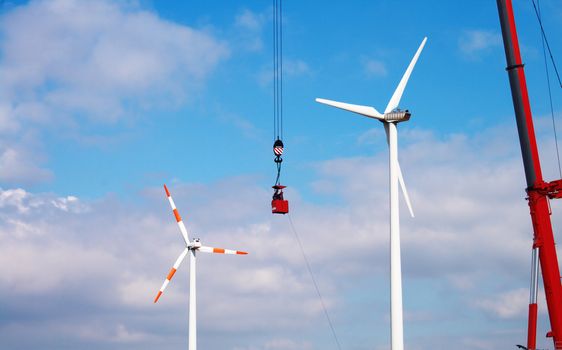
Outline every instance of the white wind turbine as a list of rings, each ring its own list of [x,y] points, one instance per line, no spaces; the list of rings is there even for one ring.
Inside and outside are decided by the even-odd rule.
[[[403,317],[402,294],[400,243],[398,183],[400,183],[410,214],[414,216],[407,191],[404,183],[398,160],[397,130],[396,123],[409,120],[410,114],[408,110],[400,110],[398,106],[408,80],[428,37],[425,37],[422,42],[390,100],[383,114],[379,113],[375,108],[368,106],[356,105],[316,98],[317,102],[325,104],[366,116],[383,122],[389,147],[390,211],[390,235],[391,299],[391,350],[403,350],[404,346],[403,337]]]
[[[178,211],[167,187],[164,185],[165,191],[185,243],[185,248],[178,258],[167,276],[154,301],[156,303],[168,285],[173,276],[188,253],[190,254],[190,278],[189,301],[189,350],[197,350],[196,311],[196,252],[216,253],[221,254],[246,255],[248,253],[240,251],[202,246],[198,237],[190,241],[188,235],[187,230]]]

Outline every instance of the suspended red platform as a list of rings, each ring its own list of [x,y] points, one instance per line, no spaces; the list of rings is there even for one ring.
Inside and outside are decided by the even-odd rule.
[[[273,196],[272,203],[271,201],[272,207],[272,213],[275,214],[287,214],[289,210],[289,205],[288,200],[285,200],[283,196],[283,189],[287,187],[282,185],[278,184],[271,187],[275,190]]]

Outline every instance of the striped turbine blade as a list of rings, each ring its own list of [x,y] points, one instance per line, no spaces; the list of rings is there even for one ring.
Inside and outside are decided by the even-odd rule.
[[[175,205],[175,203],[166,185],[164,185],[165,191],[174,215],[182,235],[187,246],[189,246],[190,242],[188,236],[187,230],[183,222],[178,210]]]
[[[187,254],[189,250],[186,248],[180,255],[171,269],[166,278],[163,284],[154,300],[155,304],[161,296],[179,267],[182,262]]]
[[[222,254],[241,255],[245,255],[249,253],[241,251],[227,249],[210,247],[203,246],[198,249],[198,250],[202,252],[213,253]]]

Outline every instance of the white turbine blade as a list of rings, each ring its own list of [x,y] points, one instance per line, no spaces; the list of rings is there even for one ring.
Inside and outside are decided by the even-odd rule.
[[[226,249],[220,248],[209,247],[205,246],[201,246],[201,247],[197,249],[202,252],[210,253],[225,254],[240,255],[244,255],[249,254],[246,252]]]
[[[401,189],[404,196],[405,201],[410,213],[411,217],[415,217],[406,186],[404,181],[403,176],[399,162],[398,163],[398,177]],[[387,145],[389,142],[389,136],[388,123],[384,123],[385,132],[387,137]]]
[[[177,270],[186,256],[188,252],[188,248],[185,248],[183,252],[180,255],[171,269],[164,282],[157,295],[154,300],[154,303],[156,303],[168,285]]]
[[[368,106],[357,105],[339,102],[325,99],[317,98],[316,101],[317,102],[335,107],[349,111],[366,116],[371,118],[378,119],[383,119],[383,115],[376,110],[375,108]]]
[[[413,210],[408,193],[403,177],[400,165],[398,164],[398,177],[399,181],[405,201],[409,210],[410,214],[412,218],[415,217]]]
[[[427,38],[426,36],[422,42],[412,60],[400,82],[398,86],[390,100],[385,110],[385,114],[390,112],[398,107],[401,98],[408,80],[426,42]]]
[[[186,246],[190,246],[190,241],[188,235],[187,230],[177,209],[169,191],[166,185],[164,184],[165,191],[171,207],[172,209],[180,230],[183,238],[185,242]]]

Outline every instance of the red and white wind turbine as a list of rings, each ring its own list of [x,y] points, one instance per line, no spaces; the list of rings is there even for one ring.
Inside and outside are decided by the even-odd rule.
[[[403,318],[402,295],[399,217],[398,186],[399,182],[412,217],[413,213],[401,172],[398,161],[397,128],[396,123],[409,120],[411,114],[406,110],[400,110],[398,106],[408,80],[422,50],[428,38],[424,38],[382,115],[374,107],[357,105],[316,98],[317,102],[325,104],[369,117],[383,122],[385,128],[389,150],[390,196],[390,253],[391,259],[390,263],[391,271],[391,350],[403,350]]]
[[[178,258],[167,276],[154,301],[156,303],[166,288],[179,267],[189,252],[190,258],[190,278],[189,301],[189,350],[197,350],[196,313],[196,253],[200,252],[237,255],[246,255],[246,252],[226,249],[203,246],[197,237],[190,242],[188,235],[187,230],[178,211],[167,187],[164,185],[165,191],[174,215],[185,243],[185,248]]]

